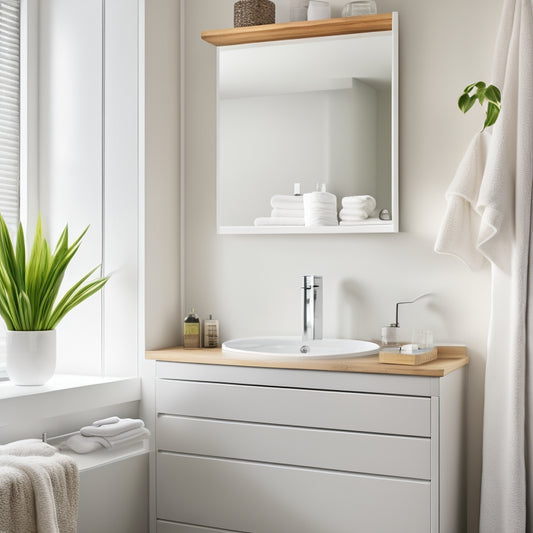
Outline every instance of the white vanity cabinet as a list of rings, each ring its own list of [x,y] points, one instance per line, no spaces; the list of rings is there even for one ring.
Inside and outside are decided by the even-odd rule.
[[[403,533],[459,533],[464,530],[463,402],[465,366],[442,377],[398,375],[297,369],[264,368],[158,361],[156,391],[157,422],[156,427],[157,533],[243,532],[264,533]]]

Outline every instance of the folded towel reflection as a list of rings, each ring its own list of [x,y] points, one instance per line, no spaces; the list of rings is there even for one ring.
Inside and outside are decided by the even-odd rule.
[[[271,212],[271,217],[283,217],[300,218],[304,218],[304,214],[303,203],[301,208],[295,209],[273,208]]]
[[[290,209],[303,209],[303,197],[294,195],[274,195],[271,199],[271,208]]]
[[[304,194],[304,220],[306,226],[334,226],[338,225],[337,212],[337,200],[335,195],[324,191],[315,191],[310,193]]]
[[[362,209],[358,209],[352,208],[353,209],[344,208],[339,212],[339,217],[342,221],[346,221],[350,220],[352,221],[363,220],[368,218],[369,214],[366,210]]]
[[[304,218],[288,217],[259,217],[254,220],[254,226],[304,226]]]
[[[341,202],[343,207],[340,212],[339,215],[341,222],[356,222],[365,220],[372,214],[376,206],[376,201],[372,196],[366,195],[362,195],[358,196],[343,197]],[[345,226],[349,224],[341,224]]]
[[[376,207],[376,200],[372,196],[368,195],[361,195],[357,196],[342,197],[342,202],[341,200],[343,208],[354,208],[359,209],[363,208],[369,215],[373,212]]]
[[[144,422],[139,419],[132,419],[128,418],[122,419],[115,417],[112,419],[106,419],[103,421],[96,421],[92,425],[81,428],[80,432],[75,434],[70,437],[60,445],[60,449],[70,449],[77,453],[83,454],[88,453],[104,448],[110,448],[140,441],[150,436],[150,431],[144,427]]]
[[[36,439],[13,442],[0,447],[0,532],[13,533],[25,531],[55,533],[76,533],[77,524],[79,497],[79,476],[77,464],[73,459],[57,452],[57,449]]]

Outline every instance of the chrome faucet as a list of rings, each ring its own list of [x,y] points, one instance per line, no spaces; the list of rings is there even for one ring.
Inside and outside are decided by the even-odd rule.
[[[322,339],[322,276],[307,275],[303,277],[303,330],[302,341],[305,342],[312,340]]]

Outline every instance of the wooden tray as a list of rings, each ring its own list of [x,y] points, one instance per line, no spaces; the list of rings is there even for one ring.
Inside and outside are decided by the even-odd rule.
[[[394,349],[391,349],[387,351],[379,351],[379,363],[399,364],[406,365],[418,365],[426,363],[437,358],[438,352],[437,347],[430,350],[417,351],[419,352],[411,354],[407,353],[401,353],[398,348]]]

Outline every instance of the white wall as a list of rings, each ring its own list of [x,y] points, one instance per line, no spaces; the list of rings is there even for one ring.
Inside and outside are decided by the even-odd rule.
[[[42,215],[45,233],[49,238],[50,245],[54,246],[63,227],[68,223],[70,240],[76,239],[85,227],[91,226],[65,277],[64,286],[69,287],[102,261],[102,239],[103,229],[102,206],[102,184],[103,144],[102,123],[103,97],[102,46],[103,14],[101,2],[91,3],[81,0],[43,0],[40,4],[39,75],[39,209]],[[79,373],[98,374],[100,369],[102,335],[100,306],[102,295],[98,293],[65,318],[58,327],[58,372],[73,373],[75,364]]]
[[[139,10],[143,0],[99,0],[39,0],[39,92],[38,204],[50,245],[54,247],[61,230],[68,223],[71,243],[87,226],[91,226],[66,274],[63,289],[67,289],[93,268],[101,263],[104,274],[111,274],[111,278],[104,290],[85,301],[65,317],[58,327],[58,348],[57,371],[63,373],[122,375],[136,375],[139,349],[138,335],[139,207],[139,185],[142,180],[138,146],[140,101],[138,92],[139,46]]]
[[[501,5],[499,0],[453,0],[438,3],[421,0],[378,0],[379,12],[400,12],[400,234],[380,235],[229,236],[216,234],[215,205],[215,155],[216,151],[215,104],[215,48],[200,39],[200,31],[233,26],[233,0],[183,0],[185,12],[184,31],[184,173],[184,226],[179,226],[175,214],[181,204],[176,194],[174,152],[168,145],[164,154],[172,159],[172,172],[154,172],[155,185],[171,194],[147,190],[148,198],[163,197],[160,212],[147,213],[147,246],[159,249],[154,258],[147,256],[147,287],[155,291],[147,297],[147,330],[148,348],[180,341],[180,324],[175,321],[191,305],[205,318],[211,312],[220,320],[222,339],[251,335],[296,334],[300,331],[300,275],[321,273],[325,281],[324,312],[326,336],[377,338],[382,326],[394,321],[394,302],[432,291],[433,297],[401,309],[401,325],[409,330],[415,327],[432,328],[438,341],[462,342],[468,346],[470,358],[467,414],[468,432],[468,531],[477,532],[479,496],[483,389],[489,298],[489,269],[473,273],[455,258],[434,254],[433,246],[445,205],[444,193],[471,137],[482,125],[482,112],[476,108],[464,117],[455,104],[462,89],[470,82],[489,79],[494,38],[496,33]],[[175,100],[167,93],[168,112],[152,116],[162,133],[171,129],[177,147]],[[181,296],[176,285],[180,267],[175,251],[180,231],[184,231],[182,265],[185,284]],[[289,0],[277,1],[278,22],[288,20]],[[333,0],[333,16],[339,15],[344,0]],[[162,300],[155,295],[163,295],[162,279],[171,283]],[[171,241],[168,257],[162,252],[166,241]],[[176,309],[178,295],[182,298],[183,309]],[[174,35],[168,36],[169,44],[175,45]],[[168,32],[168,19],[161,30]],[[164,235],[159,222],[166,224]],[[165,83],[157,90],[166,91]]]

